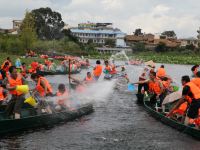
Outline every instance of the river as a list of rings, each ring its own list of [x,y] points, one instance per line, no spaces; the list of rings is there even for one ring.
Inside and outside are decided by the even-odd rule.
[[[21,150],[87,150],[131,150],[129,149],[138,150],[166,150],[185,150],[189,149],[198,150],[200,146],[200,142],[193,138],[172,128],[161,123],[153,118],[145,111],[143,107],[136,104],[136,98],[134,93],[127,92],[127,90],[118,90],[112,89],[105,95],[103,100],[96,101],[94,105],[95,112],[89,115],[75,121],[57,125],[51,128],[46,129],[42,128],[35,130],[30,130],[17,135],[4,137],[0,139],[0,149],[10,150],[14,149]],[[166,65],[166,71],[179,83],[182,75],[191,75],[190,66],[182,65]],[[125,68],[128,70],[128,74],[132,81],[136,81],[143,67],[133,66],[129,66]],[[67,76],[49,76],[48,79],[54,84],[63,83],[67,83]],[[87,71],[82,71],[82,78],[85,73]],[[101,90],[100,88],[95,90]]]

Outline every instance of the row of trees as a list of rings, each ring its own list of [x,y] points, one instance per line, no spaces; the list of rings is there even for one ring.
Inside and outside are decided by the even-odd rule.
[[[64,29],[64,22],[62,21],[62,17],[60,13],[53,11],[49,8],[40,8],[38,9],[33,10],[30,12],[26,12],[21,26],[19,30],[19,34],[17,35],[4,34],[0,34],[0,51],[3,51],[8,53],[17,54],[24,54],[26,50],[32,49],[38,51],[55,51],[79,54],[86,54],[88,53],[84,52],[85,48],[82,44],[80,44],[76,38],[71,35],[70,30],[66,29]],[[93,52],[95,47],[91,48]]]

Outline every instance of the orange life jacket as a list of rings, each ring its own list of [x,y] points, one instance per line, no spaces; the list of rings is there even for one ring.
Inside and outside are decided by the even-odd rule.
[[[100,65],[96,65],[95,69],[93,71],[93,75],[96,76],[100,76],[102,72],[102,66]]]
[[[159,68],[156,74],[158,78],[159,77],[163,77],[166,76],[166,72],[164,68]]]
[[[56,94],[58,98],[58,102],[57,100],[58,105],[65,105],[68,99],[69,94],[67,90],[66,89],[64,93],[62,93],[58,91],[57,92]]]
[[[16,79],[13,79],[10,75],[6,78],[8,78],[8,81],[10,85],[10,87],[14,87],[18,85],[23,85],[22,80],[22,76],[19,74],[18,74]],[[21,95],[24,93],[15,90],[11,90],[10,92],[9,90],[10,94],[15,95]]]
[[[111,68],[108,64],[108,66],[105,66],[105,70],[106,70],[110,73],[111,72]]]
[[[190,88],[191,93],[193,94],[193,98],[197,100],[200,99],[200,90],[193,82],[189,82],[184,86],[189,86]],[[190,98],[192,98],[191,96]]]
[[[45,82],[45,84],[47,87],[47,93],[46,94],[51,93],[53,92],[52,88],[47,79],[43,77],[39,77],[39,78],[38,82],[36,86],[36,89],[40,94],[42,96],[46,95],[45,94],[45,90],[43,86],[41,84],[41,80]]]
[[[162,90],[161,92],[160,82],[158,81],[152,82],[154,81],[150,81],[149,84],[149,91],[154,93],[158,95],[161,94]]]
[[[3,80],[3,77],[1,73],[0,74],[0,80]]]
[[[188,106],[188,102],[186,102],[182,103],[179,107],[180,108],[178,108],[173,111],[173,115],[174,114],[184,115],[186,111]]]
[[[1,86],[0,88],[0,101],[3,101],[5,97],[4,98],[3,89]]]
[[[12,66],[11,62],[7,60],[5,60],[2,65],[1,67],[4,68],[5,65],[8,61],[9,66],[8,64],[8,69],[11,65]]]
[[[195,78],[190,81],[193,82],[199,89],[200,87],[200,78]]]
[[[87,81],[87,83],[92,83],[94,80],[92,76],[90,78],[86,76],[85,81]]]
[[[117,67],[113,64],[111,68],[113,69],[111,71],[110,74],[116,74],[117,73],[116,68]]]

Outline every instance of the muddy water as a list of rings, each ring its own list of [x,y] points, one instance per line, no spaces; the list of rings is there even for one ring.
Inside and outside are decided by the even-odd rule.
[[[96,111],[92,114],[84,117],[75,121],[64,124],[61,124],[49,129],[40,129],[32,131],[30,130],[19,135],[5,137],[0,139],[0,149],[16,149],[23,150],[23,149],[34,150],[84,150],[88,149],[97,150],[117,149],[122,150],[136,149],[141,150],[145,149],[150,150],[160,149],[173,150],[184,150],[191,149],[198,150],[200,146],[200,142],[187,135],[173,129],[159,122],[146,113],[143,107],[136,104],[136,98],[133,93],[129,93],[126,89],[115,90],[113,89],[109,95],[102,101],[97,101],[94,105]],[[176,65],[166,65],[167,72],[179,82],[181,76],[186,74],[191,75],[190,66]],[[132,81],[136,81],[142,69],[141,67],[133,66],[128,66],[128,74]],[[68,82],[66,76],[54,76],[48,77],[53,84],[64,83]],[[85,74],[86,70],[81,73]],[[79,78],[83,78],[83,74],[82,76]]]

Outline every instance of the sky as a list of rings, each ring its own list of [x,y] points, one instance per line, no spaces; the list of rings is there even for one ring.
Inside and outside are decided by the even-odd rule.
[[[77,24],[89,21],[92,22],[109,22],[113,23],[113,26],[120,29],[124,32],[128,34],[132,34],[136,28],[141,28],[142,32],[149,33],[161,33],[167,30],[174,30],[179,38],[196,37],[197,35],[197,31],[200,26],[200,13],[199,8],[200,4],[200,0],[0,0],[0,28],[12,28],[12,19],[23,19],[26,10],[30,11],[41,7],[49,7],[53,10],[58,12],[62,14],[63,21],[71,26],[77,26]]]

